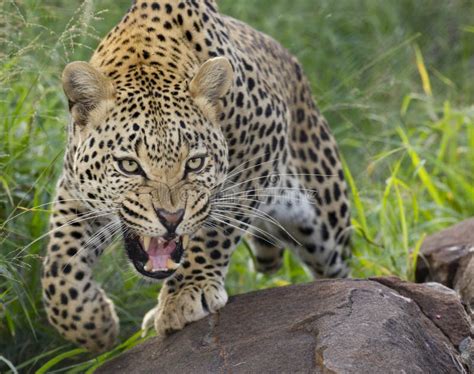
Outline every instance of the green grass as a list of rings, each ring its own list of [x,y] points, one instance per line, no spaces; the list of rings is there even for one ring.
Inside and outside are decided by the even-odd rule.
[[[415,262],[409,250],[419,248],[424,236],[474,214],[474,79],[474,8],[469,0],[453,0],[448,2],[369,0],[239,0],[221,0],[221,9],[273,36],[300,58],[312,83],[314,93],[340,145],[352,194],[354,242],[353,276],[395,274],[412,280]],[[39,272],[45,240],[33,241],[46,232],[49,205],[61,164],[67,119],[66,105],[59,79],[62,68],[69,61],[77,59],[87,60],[98,41],[120,18],[129,5],[128,1],[6,0],[0,3],[0,371],[32,372],[43,365],[44,372],[71,370],[78,373],[89,370],[140,341],[137,333],[143,314],[154,305],[159,286],[138,279],[130,269],[120,248],[110,249],[97,269],[97,276],[116,304],[122,325],[121,344],[114,350],[96,358],[63,341],[47,323],[40,301]],[[310,280],[308,275],[291,255],[286,254],[283,269],[272,278],[256,274],[246,247],[242,244],[234,256],[227,284],[230,294]]]

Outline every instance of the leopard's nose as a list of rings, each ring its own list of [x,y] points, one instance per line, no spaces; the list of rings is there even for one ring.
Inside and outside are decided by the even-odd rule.
[[[170,212],[164,209],[156,209],[156,213],[160,221],[167,230],[169,234],[173,234],[175,232],[176,228],[182,220],[184,215],[184,209],[178,209],[178,210],[174,212]]]

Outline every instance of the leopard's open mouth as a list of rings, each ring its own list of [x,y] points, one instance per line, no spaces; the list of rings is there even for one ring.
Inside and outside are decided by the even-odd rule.
[[[180,236],[156,237],[142,236],[132,233],[128,233],[124,236],[125,248],[129,257],[137,271],[146,276],[156,279],[163,279],[168,277],[174,273],[180,264],[186,242],[189,240],[187,235]]]

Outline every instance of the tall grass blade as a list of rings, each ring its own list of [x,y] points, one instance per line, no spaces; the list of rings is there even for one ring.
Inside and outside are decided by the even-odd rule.
[[[410,144],[408,138],[406,134],[401,127],[397,127],[397,131],[411,159],[413,166],[417,170],[417,174],[430,195],[437,205],[444,206],[443,201],[438,190],[435,186],[430,176],[426,170],[420,158],[417,153]]]
[[[414,46],[416,62],[417,67],[422,83],[423,89],[426,95],[431,96],[432,96],[432,91],[430,79],[425,65],[423,56],[419,47],[416,43]]]
[[[87,352],[88,351],[82,348],[77,348],[72,350],[71,350],[58,355],[48,361],[36,371],[36,374],[43,374],[48,373],[49,369],[50,369],[59,363],[60,363],[64,360],[78,356]]]
[[[344,158],[342,158],[342,163],[345,176],[350,189],[352,192],[352,197],[354,205],[356,209],[357,215],[357,221],[364,232],[364,235],[371,241],[373,241],[371,237],[369,228],[368,228],[364,206],[361,199],[359,191],[350,171],[346,162]]]

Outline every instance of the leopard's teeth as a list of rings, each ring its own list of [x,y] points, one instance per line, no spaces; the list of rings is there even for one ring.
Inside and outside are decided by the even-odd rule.
[[[178,268],[179,266],[180,265],[176,263],[170,258],[168,258],[166,263],[167,269],[174,270]]]
[[[151,260],[148,260],[144,267],[144,270],[148,272],[154,271],[153,270],[153,269]]]
[[[151,237],[147,236],[143,236],[143,247],[145,251],[148,251],[149,246],[151,241]]]
[[[190,236],[186,234],[182,236],[182,245],[183,249],[186,249],[188,245],[190,240]]]

